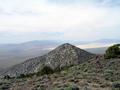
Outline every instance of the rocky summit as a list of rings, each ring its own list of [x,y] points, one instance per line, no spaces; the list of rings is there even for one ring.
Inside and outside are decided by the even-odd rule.
[[[66,43],[62,45],[53,50],[45,55],[36,57],[34,58],[29,59],[24,62],[13,66],[2,71],[0,74],[2,76],[8,75],[14,77],[14,76],[18,76],[22,74],[27,74],[39,72],[39,70],[41,70],[44,66],[48,66],[54,70],[57,68],[61,68],[60,69],[67,66],[67,67],[73,65],[77,65],[84,62],[89,60],[95,56],[95,55],[88,52],[72,45],[67,43]]]

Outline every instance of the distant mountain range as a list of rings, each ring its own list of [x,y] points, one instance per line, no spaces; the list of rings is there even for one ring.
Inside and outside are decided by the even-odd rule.
[[[95,43],[102,43],[107,44],[116,43],[120,43],[120,40],[118,39],[99,39],[101,40],[92,41]]]
[[[4,76],[5,75],[14,76],[18,76],[22,74],[28,74],[32,73],[39,72],[39,70],[41,70],[44,66],[48,66],[54,70],[58,69],[58,68],[60,69],[64,67],[67,67],[73,65],[77,65],[86,61],[94,57],[95,57],[95,55],[79,48],[67,43],[65,44],[64,44],[58,47],[46,54],[42,56],[40,56],[26,60],[26,61],[20,64],[18,64],[9,68],[5,69],[3,72],[2,71],[0,75]]]
[[[47,53],[51,50],[52,50],[59,45],[65,42],[68,42],[66,41],[60,41],[44,40],[34,40],[36,41],[31,41],[23,43],[17,44],[0,44],[0,67],[4,68],[20,63],[26,60],[27,59],[34,57],[43,55]],[[98,54],[103,54],[105,51],[107,47],[107,45],[113,44],[116,43],[120,43],[120,40],[112,39],[103,39],[99,40],[87,42],[80,41],[67,41],[69,42],[76,45],[76,46],[83,45],[85,48],[84,49],[90,52]],[[86,48],[90,45],[88,44],[93,44],[94,42],[95,46],[97,42],[97,45],[100,44],[99,47],[95,47],[94,44],[92,47]],[[81,46],[80,48],[82,48]]]

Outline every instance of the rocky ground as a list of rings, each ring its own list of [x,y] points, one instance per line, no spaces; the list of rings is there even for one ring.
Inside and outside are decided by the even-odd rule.
[[[31,77],[15,79],[5,80],[6,79],[1,79],[0,84],[0,90],[120,90],[120,59],[107,59],[101,58],[100,60],[96,60],[95,58],[79,65],[70,67],[71,68],[67,68],[60,72],[57,72],[53,74],[49,75],[37,76],[35,75]]]

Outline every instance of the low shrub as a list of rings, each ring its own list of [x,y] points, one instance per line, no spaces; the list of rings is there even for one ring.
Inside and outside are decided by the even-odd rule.
[[[3,79],[7,79],[8,80],[12,78],[8,75],[7,75],[3,77]]]
[[[53,74],[54,72],[54,70],[52,68],[48,66],[44,66],[37,74],[38,75],[42,75],[49,74]]]
[[[120,82],[114,82],[112,85],[112,89],[119,89],[120,90]]]
[[[64,89],[65,90],[78,90],[80,89],[76,86],[70,86]]]
[[[120,44],[115,44],[117,45],[114,45],[110,47],[106,50],[105,58],[107,59],[114,58],[118,57],[120,54]]]

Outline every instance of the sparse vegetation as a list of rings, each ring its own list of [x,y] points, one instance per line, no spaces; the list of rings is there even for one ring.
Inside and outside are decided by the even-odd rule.
[[[25,78],[16,78],[7,80],[7,82],[11,82],[12,85],[4,83],[1,83],[0,86],[2,88],[8,88],[11,86],[15,85],[16,86],[12,87],[13,89],[17,87],[21,88],[18,90],[22,90],[23,87],[27,87],[29,89],[27,90],[31,90],[30,88],[32,88],[32,90],[96,90],[96,89],[101,90],[119,90],[120,73],[120,59],[107,59],[105,60],[104,58],[100,60],[100,63],[104,66],[100,68],[97,68],[96,60],[94,60],[94,59],[87,62],[85,62],[79,65],[69,67],[69,68],[64,69],[58,73],[54,72],[50,67],[46,66],[40,71],[38,76],[36,77],[32,77],[37,74],[35,74],[25,75]],[[21,75],[21,77],[24,77],[24,75]],[[72,87],[75,85],[77,87]],[[29,87],[27,86],[28,84],[29,86]],[[28,77],[30,76],[31,78]],[[19,84],[16,84],[17,83]],[[10,86],[7,86],[8,85]],[[74,89],[75,88],[77,89]]]

